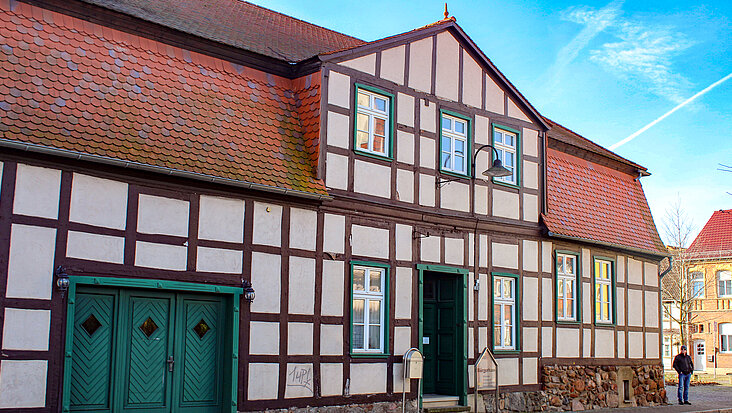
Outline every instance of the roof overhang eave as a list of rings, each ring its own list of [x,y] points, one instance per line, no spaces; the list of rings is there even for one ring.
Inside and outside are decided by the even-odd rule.
[[[28,152],[58,156],[77,160],[86,161],[142,171],[150,172],[211,183],[278,194],[319,201],[332,200],[330,195],[319,194],[249,182],[171,168],[124,160],[98,155],[94,155],[81,152],[16,141],[0,138],[0,147],[4,147]]]
[[[660,261],[665,258],[670,257],[670,254],[663,254],[658,252],[612,243],[595,240],[587,238],[571,236],[552,232],[553,231],[548,231],[547,235],[550,237],[593,244],[625,250],[642,254],[657,258]]]

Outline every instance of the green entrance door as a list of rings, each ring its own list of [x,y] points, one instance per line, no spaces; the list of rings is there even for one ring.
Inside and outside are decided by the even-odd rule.
[[[425,356],[424,371],[424,394],[460,395],[458,392],[457,379],[461,369],[459,368],[462,355],[459,344],[459,331],[460,323],[456,316],[461,313],[457,311],[458,301],[458,278],[450,274],[445,274],[426,272],[424,277],[423,292],[423,351]]]
[[[77,292],[74,319],[70,402],[72,410],[91,412],[221,412],[223,407],[222,398],[223,368],[216,368],[223,363],[223,346],[225,335],[224,303],[220,297],[150,291],[104,289],[81,289]]]

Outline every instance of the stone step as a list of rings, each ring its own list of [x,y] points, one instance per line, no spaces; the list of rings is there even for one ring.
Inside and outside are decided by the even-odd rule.
[[[459,397],[457,396],[442,395],[430,394],[423,395],[422,404],[424,409],[431,408],[456,407],[459,403]]]
[[[470,412],[472,407],[466,406],[450,406],[448,407],[424,407],[423,410],[426,413],[442,413],[463,412]]]

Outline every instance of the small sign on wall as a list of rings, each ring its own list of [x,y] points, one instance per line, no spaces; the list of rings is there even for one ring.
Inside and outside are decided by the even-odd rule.
[[[430,343],[430,338],[428,337],[423,337],[422,340],[422,344],[425,345],[429,345]]]

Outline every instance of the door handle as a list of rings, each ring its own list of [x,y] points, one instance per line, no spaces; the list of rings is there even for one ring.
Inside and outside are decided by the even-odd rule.
[[[173,372],[174,360],[172,355],[168,358],[167,362],[168,366],[168,370],[169,372]]]

